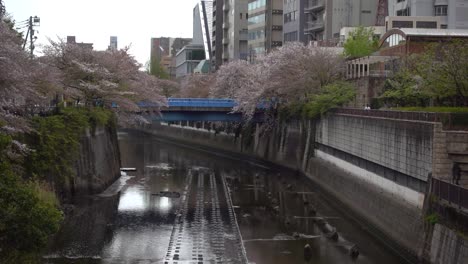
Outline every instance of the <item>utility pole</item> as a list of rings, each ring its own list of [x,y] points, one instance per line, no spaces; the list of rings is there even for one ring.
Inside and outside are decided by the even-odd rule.
[[[30,55],[32,59],[33,57],[33,53],[35,48],[34,43],[37,38],[35,35],[35,31],[34,28],[35,26],[39,26],[40,20],[40,18],[36,16],[32,17],[31,15],[28,22],[28,29],[25,40],[23,44],[23,48],[24,50],[28,41],[28,35],[29,37],[29,43]]]

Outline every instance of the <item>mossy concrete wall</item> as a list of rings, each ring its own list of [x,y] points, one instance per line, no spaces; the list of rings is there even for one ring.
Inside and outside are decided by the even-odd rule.
[[[79,154],[75,164],[76,175],[70,181],[67,185],[68,190],[66,190],[70,198],[74,196],[94,194],[102,191],[113,183],[120,175],[120,155],[117,136],[115,128],[105,126],[101,126],[92,131],[87,129],[85,134],[81,137],[80,144]]]

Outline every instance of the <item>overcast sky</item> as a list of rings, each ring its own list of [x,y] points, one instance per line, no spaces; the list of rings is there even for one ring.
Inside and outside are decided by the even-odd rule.
[[[118,36],[118,44],[120,48],[131,44],[131,52],[140,63],[144,64],[150,58],[150,37],[192,37],[192,29],[193,9],[198,0],[70,0],[3,0],[7,11],[17,22],[25,20],[36,15],[41,18],[38,37],[38,43],[47,43],[47,37],[54,38],[60,37],[65,39],[67,35],[76,36],[77,42],[89,42],[94,43],[94,48],[100,50],[108,48],[110,36]]]

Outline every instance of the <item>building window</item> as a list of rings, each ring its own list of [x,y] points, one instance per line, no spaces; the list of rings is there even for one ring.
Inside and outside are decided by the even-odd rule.
[[[393,34],[389,36],[385,39],[385,40],[383,47],[391,47],[399,45],[404,43],[405,42],[405,38],[402,36],[398,34]]]
[[[439,6],[435,6],[435,16],[447,16],[447,5],[437,5]]]
[[[261,39],[265,38],[265,33],[264,29],[259,29],[261,30],[249,31],[248,35],[248,39],[251,40]]]
[[[440,28],[443,29],[447,29],[448,27],[448,25],[441,25]]]
[[[240,14],[240,18],[242,21],[242,17],[243,17],[241,12]]]
[[[399,10],[397,10],[397,16],[410,16],[410,9],[408,6],[407,8]]]
[[[365,14],[371,14],[371,11],[369,10],[362,10],[361,12]]]
[[[291,12],[284,14],[284,23],[288,23],[291,22],[296,21],[298,17],[297,16],[297,11],[292,11],[294,12]]]
[[[416,28],[421,28],[436,29],[437,27],[437,22],[433,21],[416,21]]]
[[[253,24],[257,24],[260,23],[265,22],[265,14],[261,14],[256,16],[251,17],[248,19],[248,23],[249,25]]]
[[[392,28],[413,28],[413,21],[398,21],[396,20],[392,22]]]
[[[252,2],[248,4],[248,9],[249,11],[252,10],[266,6],[266,0],[259,0]]]
[[[297,41],[298,39],[297,35],[297,31],[295,31],[293,32],[285,33],[284,36],[284,42],[286,42]]]

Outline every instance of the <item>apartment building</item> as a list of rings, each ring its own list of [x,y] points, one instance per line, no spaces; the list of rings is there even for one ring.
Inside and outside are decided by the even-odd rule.
[[[304,43],[308,43],[312,41],[329,40],[334,39],[338,40],[340,36],[340,31],[343,27],[370,26],[374,26],[376,22],[376,16],[378,1],[374,0],[362,0],[358,1],[354,0],[283,0],[284,25],[283,28],[283,38],[284,42],[293,41],[300,41]]]
[[[248,39],[247,21],[248,17],[247,4],[247,0],[213,0],[212,49],[212,60],[213,68],[216,69],[220,67],[223,63],[238,59],[242,59],[246,60],[248,57]]]
[[[250,62],[254,60],[256,56],[264,54],[271,51],[273,49],[282,45],[283,41],[282,29],[283,29],[283,0],[249,0],[248,7],[248,38],[249,58]],[[287,14],[289,17],[293,14]],[[286,20],[286,13],[285,18]]]
[[[456,29],[468,29],[468,0],[428,0],[424,1],[418,0],[388,0],[389,8],[388,6],[389,16],[436,16],[440,18],[441,28]]]

